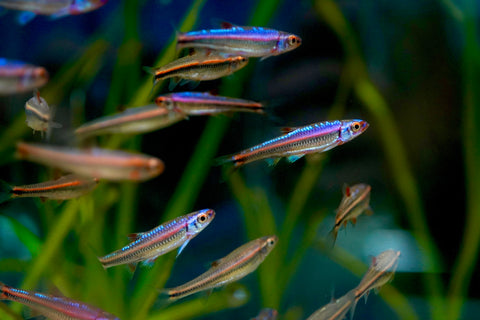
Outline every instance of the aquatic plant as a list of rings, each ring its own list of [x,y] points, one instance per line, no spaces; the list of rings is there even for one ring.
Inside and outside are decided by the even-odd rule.
[[[309,306],[303,306],[301,298],[290,300],[296,279],[310,277],[297,271],[304,265],[312,263],[311,255],[326,256],[338,266],[361,278],[368,266],[339,245],[333,250],[327,248],[319,228],[333,211],[328,205],[317,202],[318,181],[328,175],[331,154],[312,155],[295,164],[294,177],[288,176],[288,191],[271,187],[272,179],[259,184],[248,170],[224,171],[210,167],[233,119],[227,117],[212,117],[207,120],[202,131],[189,136],[195,144],[181,168],[176,171],[178,181],[168,196],[158,196],[154,213],[142,211],[151,209],[153,205],[140,203],[147,196],[156,197],[155,184],[140,185],[126,182],[118,184],[100,183],[96,191],[81,198],[60,203],[39,201],[7,204],[0,207],[0,227],[8,231],[1,239],[10,238],[22,256],[6,259],[0,256],[0,273],[4,282],[11,277],[23,289],[55,288],[63,294],[98,306],[124,319],[192,319],[200,316],[248,318],[256,314],[224,313],[219,311],[246,306],[275,308],[286,319],[306,318]],[[420,276],[432,319],[458,319],[469,296],[468,289],[477,262],[480,239],[480,209],[476,196],[480,191],[480,143],[476,125],[480,119],[479,98],[475,86],[479,78],[477,23],[477,3],[467,0],[457,6],[449,1],[442,1],[441,6],[450,16],[450,26],[462,35],[461,54],[463,157],[465,169],[466,217],[462,245],[451,271],[448,286],[440,276],[439,270],[450,270],[427,215],[420,178],[413,168],[401,127],[382,89],[372,80],[357,32],[337,3],[330,0],[315,0],[302,4],[312,9],[310,19],[317,19],[334,34],[343,51],[343,61],[335,98],[328,111],[328,119],[341,119],[353,98],[373,128],[373,142],[381,147],[391,182],[405,213],[405,223],[417,242],[425,270]],[[247,240],[270,234],[277,234],[280,240],[276,248],[253,276],[243,282],[230,285],[206,298],[197,295],[171,305],[158,300],[159,290],[165,287],[168,279],[187,263],[196,272],[213,257],[196,257],[176,262],[175,252],[159,257],[152,268],[141,268],[132,276],[126,268],[118,267],[105,271],[96,258],[126,244],[126,235],[144,226],[143,219],[160,223],[198,209],[198,205],[209,201],[202,198],[212,176],[216,177],[214,193],[222,191],[234,197],[237,208],[233,209],[223,202],[219,205],[229,214],[239,213],[240,219],[229,217],[232,223],[241,221],[240,234]],[[152,90],[152,77],[141,72],[145,60],[139,31],[144,1],[125,0],[110,12],[102,26],[89,37],[81,54],[64,63],[41,93],[51,106],[69,101],[76,110],[74,126],[80,125],[86,117],[84,96],[96,83],[104,65],[113,60],[109,88],[102,91],[105,101],[102,115],[113,114],[119,105],[138,106],[150,103],[155,93],[166,90],[163,81]],[[25,115],[18,112],[7,127],[0,128],[0,164],[23,183],[38,176],[38,181],[52,178],[46,172],[30,174],[33,170],[23,171],[13,158],[15,142],[30,138],[31,131],[25,124]],[[400,319],[424,319],[410,294],[420,292],[402,284],[401,280],[412,281],[400,274],[393,284],[383,287],[379,295]],[[249,82],[254,81],[256,61],[252,62],[233,77],[223,79],[219,90],[222,95],[242,98]],[[287,1],[265,0],[254,4],[246,25],[268,26]],[[100,138],[101,146],[140,151],[151,144],[149,138],[113,135]],[[201,12],[218,3],[195,0],[184,11],[178,31],[189,31],[198,26]],[[175,31],[169,30],[170,38],[154,62],[155,66],[163,65],[176,58]],[[21,319],[22,305],[0,303],[0,319]],[[316,307],[327,301],[331,283],[309,283],[315,289],[305,288],[306,292],[325,295]],[[214,231],[207,238],[199,236],[207,248],[234,249],[233,243],[217,243]],[[118,25],[122,25],[121,40],[108,37]],[[282,164],[264,176],[287,169]],[[217,221],[223,213],[219,208]],[[298,113],[304,112],[296,105]],[[334,181],[340,185],[346,181]]]

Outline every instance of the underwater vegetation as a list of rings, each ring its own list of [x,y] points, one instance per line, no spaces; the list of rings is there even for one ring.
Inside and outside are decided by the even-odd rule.
[[[2,5],[1,30],[0,67],[0,171],[0,216],[0,319],[25,319],[43,314],[55,319],[50,306],[80,307],[86,319],[97,317],[127,319],[343,319],[477,319],[480,309],[478,262],[480,215],[480,134],[477,128],[480,118],[479,4],[472,0],[456,2],[427,0],[399,2],[379,1],[356,2],[325,0],[299,1],[127,0],[119,1],[63,2],[63,7],[44,11]],[[27,296],[35,310],[12,300]],[[363,303],[371,289],[379,292]]]

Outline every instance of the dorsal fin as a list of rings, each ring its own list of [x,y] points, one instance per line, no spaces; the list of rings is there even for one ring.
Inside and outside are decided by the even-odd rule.
[[[225,21],[221,21],[220,23],[220,27],[223,29],[227,29],[235,27],[236,25],[233,24],[229,22]]]
[[[142,237],[144,234],[144,232],[139,232],[141,233],[132,233],[127,235],[127,236],[130,241],[135,241]]]
[[[281,128],[281,133],[284,134],[284,135],[289,133],[298,129],[298,127],[285,127]]]
[[[345,183],[343,186],[343,190],[342,191],[345,196],[350,197],[351,195],[351,190],[348,184]]]

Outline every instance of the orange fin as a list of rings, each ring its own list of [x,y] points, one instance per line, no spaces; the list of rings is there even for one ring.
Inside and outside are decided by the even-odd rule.
[[[371,208],[369,207],[368,206],[365,210],[365,214],[369,216],[373,215],[373,212]]]
[[[343,186],[343,190],[342,191],[345,196],[350,197],[351,195],[351,190],[348,184],[345,183]]]
[[[357,218],[352,218],[351,221],[352,224],[355,225],[356,225],[357,221]]]
[[[223,21],[220,22],[220,27],[223,29],[227,29],[235,27],[235,25],[229,22]]]
[[[126,266],[128,266],[129,270],[132,274],[135,273],[136,267],[137,267],[137,263],[130,263]]]

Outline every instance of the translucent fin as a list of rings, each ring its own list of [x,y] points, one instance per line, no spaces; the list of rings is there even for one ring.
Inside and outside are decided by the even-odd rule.
[[[169,83],[168,88],[171,91],[173,91],[177,85],[180,81],[180,79],[176,77],[175,78],[171,78]]]
[[[143,262],[143,265],[149,267],[153,267],[153,266],[155,262],[158,257],[159,256],[155,256],[155,257],[148,259]]]
[[[137,263],[130,263],[127,265],[129,270],[132,273],[130,274],[134,274],[137,266]]]
[[[179,249],[176,256],[177,258],[180,255],[183,250],[187,245],[189,243],[190,239],[189,239],[185,241]]]
[[[210,265],[213,269],[214,268],[221,264],[223,259],[223,258],[216,260],[211,263]]]
[[[156,74],[156,68],[152,67],[149,67],[145,66],[141,68],[143,69],[143,70],[148,73],[154,75]]]
[[[269,166],[274,166],[279,162],[281,158],[268,158],[264,160],[268,163]]]
[[[66,16],[71,15],[68,8],[65,8],[58,11],[57,12],[50,15],[49,14],[50,19],[55,20]]]
[[[17,19],[18,23],[22,25],[25,25],[31,21],[36,15],[34,12],[26,11],[19,13]]]
[[[12,186],[2,180],[0,180],[0,204],[9,200],[13,197],[12,190]]]
[[[335,226],[328,234],[326,240],[327,248],[329,248],[333,249],[335,245],[338,233],[338,230]]]
[[[304,156],[305,155],[291,155],[293,156],[288,156],[287,159],[290,163],[292,163],[298,160]]]
[[[139,232],[141,233],[132,233],[127,235],[128,239],[131,241],[135,241],[139,239],[146,233],[142,232]]]
[[[289,133],[298,129],[298,127],[285,127],[281,128],[281,132],[284,136],[285,135]]]

